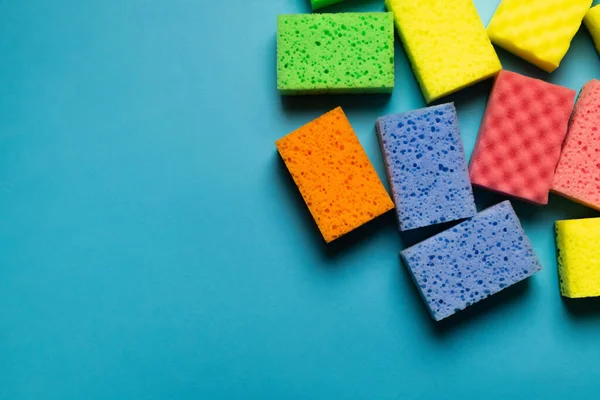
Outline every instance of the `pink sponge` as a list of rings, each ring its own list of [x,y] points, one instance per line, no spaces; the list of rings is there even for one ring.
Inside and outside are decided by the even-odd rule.
[[[566,134],[576,92],[570,89],[507,71],[502,71],[498,76],[490,97],[470,165],[471,182],[475,185],[538,204],[547,204],[556,166],[560,156],[562,143]]]
[[[583,87],[572,116],[571,123],[556,172],[552,189],[556,193],[593,208],[600,210],[600,81],[592,80]]]

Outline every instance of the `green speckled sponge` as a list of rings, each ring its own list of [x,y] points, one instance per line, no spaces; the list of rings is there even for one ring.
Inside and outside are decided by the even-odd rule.
[[[277,45],[277,80],[278,90],[283,94],[360,93],[390,93],[394,86],[394,40],[393,15],[389,13],[341,13],[337,14],[313,14],[279,15],[278,20]]]
[[[326,7],[330,5],[336,4],[341,2],[345,0],[311,0],[311,5],[313,10],[315,10]]]

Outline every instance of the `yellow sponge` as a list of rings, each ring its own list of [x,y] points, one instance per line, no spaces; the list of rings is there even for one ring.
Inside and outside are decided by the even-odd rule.
[[[571,298],[579,298],[600,296],[600,218],[589,219],[557,221],[556,226],[556,237],[558,252],[558,261],[561,292],[563,296]]]
[[[502,68],[499,59],[488,37],[472,0],[410,0],[386,0],[387,9],[393,12],[397,28],[425,98],[428,103],[460,90],[477,82],[495,76]]]
[[[589,31],[596,45],[596,49],[600,52],[600,5],[592,7],[587,13],[584,19],[585,24]]]
[[[487,29],[488,35],[493,43],[511,52],[548,72],[552,72],[558,67],[569,48],[571,42],[581,25],[583,19],[592,4],[592,0],[502,0]]]

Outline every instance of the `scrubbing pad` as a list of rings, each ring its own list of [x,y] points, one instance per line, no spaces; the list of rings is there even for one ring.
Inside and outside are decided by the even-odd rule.
[[[313,10],[317,10],[328,6],[342,2],[343,0],[311,0],[311,5]]]
[[[394,86],[394,48],[393,17],[391,13],[342,13],[338,14],[314,14],[282,15],[278,17],[277,48],[277,84],[281,94],[355,93],[390,93]]]
[[[470,165],[470,174],[472,184],[538,204],[547,204],[556,166],[560,157],[561,147],[566,134],[576,92],[570,89],[507,71],[502,71],[497,78],[489,100]]]
[[[450,221],[472,217],[477,214],[459,128],[456,110],[452,103],[379,118],[377,122],[377,130],[396,207],[400,230],[404,231]]]
[[[302,195],[326,242],[330,242],[349,232],[393,208],[393,203],[362,147],[350,124],[341,108],[337,108],[277,141],[276,146]]]
[[[558,260],[561,294],[566,297],[573,298],[595,297],[600,296],[600,218],[590,219],[559,221],[556,224],[556,237],[558,252]]]
[[[488,37],[475,7],[471,0],[426,0],[407,1],[403,0],[386,0],[387,9],[394,13],[397,28],[427,103],[429,103],[480,81],[496,75],[501,69],[500,61]]]
[[[487,29],[488,34],[493,43],[511,52],[548,72],[552,72],[558,67],[569,48],[571,42],[581,25],[583,19],[592,4],[592,0],[502,0]]]
[[[556,193],[600,211],[600,81],[593,80],[585,84],[580,94],[572,116],[568,134],[563,146],[562,152],[556,171],[552,191]]]
[[[409,269],[434,319],[439,321],[540,271],[541,266],[510,203],[506,201],[484,211],[473,218],[458,225],[402,252],[401,256]]]
[[[600,5],[592,7],[587,13],[584,19],[584,22],[592,37],[594,41],[597,50],[600,52]]]

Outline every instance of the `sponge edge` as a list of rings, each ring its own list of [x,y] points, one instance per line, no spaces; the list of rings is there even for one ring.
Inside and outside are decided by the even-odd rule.
[[[493,43],[522,58],[548,72],[552,72],[557,69],[568,50],[571,42],[578,30],[586,13],[592,4],[592,0],[502,0],[487,29],[489,37]]]
[[[592,37],[594,41],[597,51],[600,52],[600,5],[591,8],[587,13],[584,19],[584,22]]]
[[[420,84],[425,100],[429,103],[481,81],[496,75],[502,68],[500,61],[488,37],[472,0],[430,0],[424,1],[386,0],[387,9],[393,12],[398,32],[412,65],[413,70]]]
[[[558,264],[560,280],[560,287],[562,296],[571,298],[600,297],[600,249],[597,244],[600,236],[600,218],[591,219],[556,221],[556,240],[558,252]]]
[[[321,232],[326,242],[330,242],[338,238],[393,208],[393,203],[362,147],[350,124],[341,108],[337,108],[275,142],[276,146]]]
[[[339,3],[345,1],[343,0],[311,0],[311,6],[313,10],[317,10],[331,5]]]

